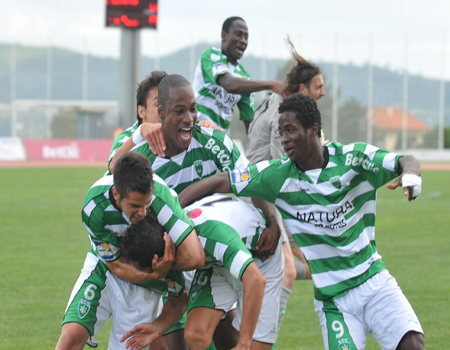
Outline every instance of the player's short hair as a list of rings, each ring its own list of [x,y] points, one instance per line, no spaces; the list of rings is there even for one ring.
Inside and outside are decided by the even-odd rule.
[[[237,20],[241,20],[244,22],[246,21],[242,18],[237,16],[233,16],[228,18],[223,22],[222,31],[228,34],[231,26],[232,26],[233,22]]]
[[[286,77],[286,81],[289,89],[291,93],[297,93],[301,84],[305,84],[309,90],[312,79],[319,74],[321,74],[320,68],[314,64],[308,61],[298,54],[288,35],[286,40],[288,44],[293,58],[291,70],[287,73]]]
[[[145,195],[153,192],[153,182],[152,171],[149,159],[143,155],[134,151],[121,155],[115,164],[113,177],[114,181],[114,186],[121,198],[127,198],[129,192],[132,191]]]
[[[140,105],[147,109],[147,100],[149,91],[154,88],[158,87],[163,78],[169,75],[164,71],[155,70],[148,76],[144,80],[139,83],[136,93],[136,109],[138,125],[142,124],[142,120],[139,115],[138,108]]]
[[[318,135],[320,139],[322,126],[321,115],[317,105],[316,101],[309,96],[298,93],[295,93],[285,98],[280,104],[278,110],[280,114],[284,112],[294,112],[297,118],[305,130],[307,130],[315,124],[318,124]]]
[[[163,257],[164,255],[165,244],[164,237],[164,228],[155,220],[147,216],[144,219],[137,223],[130,226],[125,234],[120,241],[121,257],[126,262],[136,262],[141,270],[152,267],[152,260],[155,254],[159,257]]]
[[[167,100],[169,96],[170,89],[175,88],[187,86],[191,85],[189,81],[181,75],[175,74],[170,74],[165,77],[160,83],[158,87],[158,104],[164,108],[165,108]]]

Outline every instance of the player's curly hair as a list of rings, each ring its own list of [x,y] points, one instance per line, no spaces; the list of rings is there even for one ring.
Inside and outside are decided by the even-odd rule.
[[[278,110],[280,114],[284,112],[294,112],[297,118],[305,130],[307,130],[315,124],[318,124],[318,135],[320,139],[322,126],[321,115],[316,103],[315,100],[308,96],[299,93],[295,93],[285,98],[280,104]]]
[[[303,58],[302,56],[298,54],[295,48],[288,35],[286,40],[289,46],[293,59],[292,64],[293,62],[292,68],[286,76],[286,82],[288,83],[288,87],[291,93],[298,93],[301,83],[305,85],[309,88],[312,80],[316,75],[321,74],[319,67]]]
[[[230,28],[235,20],[241,20],[244,22],[246,21],[242,18],[237,16],[233,16],[228,18],[224,21],[222,28],[222,31],[228,34],[230,29]]]
[[[150,90],[156,87],[157,88],[164,77],[166,77],[168,74],[164,71],[155,70],[141,82],[138,85],[136,93],[136,110],[138,125],[142,124],[142,120],[139,115],[138,110],[139,105],[144,106],[142,107],[147,108],[147,102],[148,94]]]
[[[119,157],[114,168],[113,181],[114,179],[114,186],[121,198],[127,198],[129,192],[131,191],[146,195],[153,192],[153,182],[152,171],[149,159],[143,155],[134,151],[125,154]]]
[[[163,257],[164,255],[165,244],[164,239],[164,228],[155,220],[147,216],[138,223],[131,225],[124,236],[120,240],[121,257],[126,262],[137,262],[140,270],[152,267],[152,260],[155,254],[159,257]]]

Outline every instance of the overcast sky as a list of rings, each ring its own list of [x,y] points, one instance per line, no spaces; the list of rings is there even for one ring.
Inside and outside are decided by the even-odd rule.
[[[268,1],[244,0],[231,0],[220,2],[212,0],[159,0],[159,22],[157,31],[149,29],[141,31],[142,54],[148,56],[163,55],[198,42],[219,43],[221,26],[225,18],[236,15],[244,18],[249,28],[249,44],[246,54],[264,55],[271,58],[288,58],[289,54],[283,39],[288,32],[301,55],[312,60],[337,61],[341,63],[352,63],[360,65],[368,62],[370,55],[370,37],[372,37],[372,62],[377,65],[403,71],[406,66],[410,73],[419,73],[427,77],[440,78],[443,70],[443,50],[445,46],[445,77],[450,80],[450,3],[443,0],[379,0],[375,1],[353,0],[331,0],[313,1],[289,0]],[[43,46],[51,45],[102,56],[119,57],[120,39],[120,28],[105,28],[105,0],[16,0],[2,2],[0,14],[1,27],[0,43],[15,42],[28,45]]]

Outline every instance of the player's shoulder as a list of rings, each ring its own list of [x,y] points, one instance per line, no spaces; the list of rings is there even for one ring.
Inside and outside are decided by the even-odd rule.
[[[168,186],[160,176],[159,176],[155,173],[153,173],[153,194],[154,196],[163,197],[169,195],[173,196],[177,196],[176,192],[168,187]]]
[[[214,47],[210,47],[204,50],[201,56],[202,56],[202,59],[206,59],[211,61],[213,62],[222,60],[224,57],[221,49],[213,46]]]

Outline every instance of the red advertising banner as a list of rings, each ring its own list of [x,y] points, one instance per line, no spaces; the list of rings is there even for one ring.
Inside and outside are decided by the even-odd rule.
[[[113,140],[44,140],[22,139],[25,147],[28,160],[76,160],[93,161],[104,160],[106,166]]]

